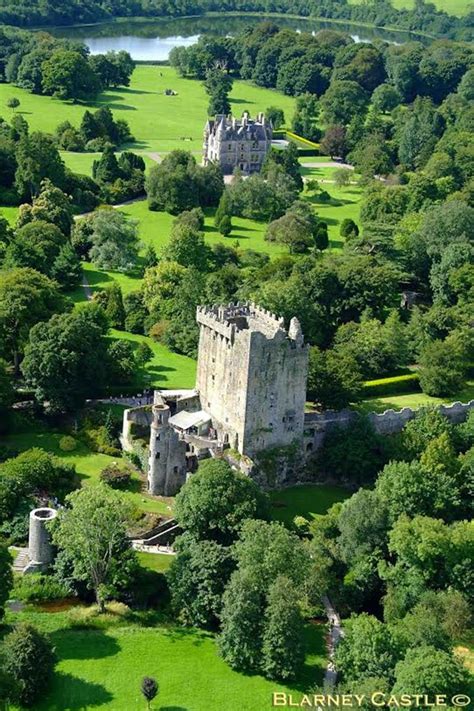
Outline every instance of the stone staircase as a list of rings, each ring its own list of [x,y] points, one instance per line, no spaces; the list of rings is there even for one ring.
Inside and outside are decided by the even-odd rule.
[[[27,566],[30,562],[28,552],[28,548],[17,548],[18,552],[15,559],[13,563],[13,568],[14,572],[22,573]]]

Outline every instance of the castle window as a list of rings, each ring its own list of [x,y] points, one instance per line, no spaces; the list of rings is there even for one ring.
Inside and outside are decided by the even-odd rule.
[[[306,451],[309,452],[311,452],[313,449],[313,445],[312,443],[308,443],[306,447]]]
[[[228,151],[231,151],[232,149],[232,145],[230,142],[228,145]]]
[[[215,380],[215,375],[212,375],[211,378],[211,379],[214,384]]]
[[[160,434],[157,434],[156,436],[156,440],[159,441],[160,439]]]
[[[176,475],[178,472],[178,466],[174,466],[173,469],[173,471]]]
[[[160,452],[157,452],[155,457],[156,459],[160,459]]]

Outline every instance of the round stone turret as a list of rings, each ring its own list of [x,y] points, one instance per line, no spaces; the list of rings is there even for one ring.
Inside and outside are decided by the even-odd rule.
[[[43,566],[47,566],[51,564],[53,560],[53,547],[51,541],[51,537],[46,524],[52,520],[57,516],[57,511],[51,508],[43,507],[35,509],[30,512],[29,523],[29,558],[31,562]]]

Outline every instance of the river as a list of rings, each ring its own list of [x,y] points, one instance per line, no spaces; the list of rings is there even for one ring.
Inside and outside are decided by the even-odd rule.
[[[201,34],[234,35],[247,26],[262,22],[262,16],[244,15],[229,15],[227,16],[209,16],[186,18],[161,19],[157,21],[122,21],[93,25],[47,30],[56,36],[82,40],[88,47],[93,55],[113,50],[127,50],[136,61],[166,61],[172,48],[178,46],[188,46],[196,42]],[[375,39],[384,39],[391,42],[404,42],[411,36],[404,33],[388,31],[351,25],[280,16],[269,18],[280,26],[302,31],[316,32],[328,28],[349,32],[356,42],[371,41]]]

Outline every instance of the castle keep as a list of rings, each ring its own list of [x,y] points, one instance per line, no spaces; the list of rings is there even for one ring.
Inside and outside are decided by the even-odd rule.
[[[283,320],[254,304],[232,304],[225,306],[203,307],[197,308],[197,319],[200,329],[196,388],[192,390],[164,390],[155,392],[151,418],[148,472],[149,490],[155,494],[174,495],[186,480],[188,474],[196,468],[200,459],[211,456],[225,456],[227,451],[251,461],[260,451],[275,447],[286,447],[303,438],[308,352],[298,320],[293,318],[287,330]],[[124,445],[127,438],[127,415],[124,420]]]
[[[246,111],[240,119],[219,115],[207,122],[204,130],[203,161],[204,165],[211,163],[217,163],[220,167],[223,174],[232,174],[235,168],[239,168],[245,175],[260,171],[272,141],[272,129],[271,122],[267,121],[263,113],[259,114],[254,121]]]

